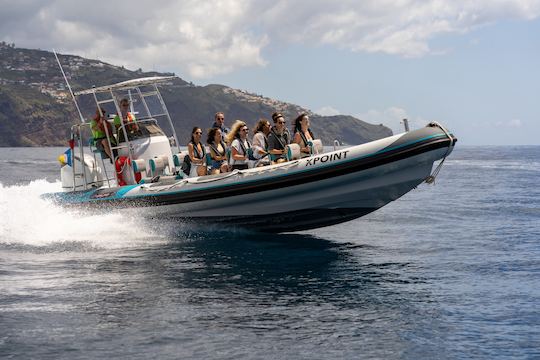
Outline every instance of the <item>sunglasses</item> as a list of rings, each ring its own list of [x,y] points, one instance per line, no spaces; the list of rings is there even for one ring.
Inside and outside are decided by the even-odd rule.
[[[198,135],[202,135],[202,132],[196,132],[193,134]]]
[[[217,120],[224,120],[224,118],[222,118],[218,117]]]

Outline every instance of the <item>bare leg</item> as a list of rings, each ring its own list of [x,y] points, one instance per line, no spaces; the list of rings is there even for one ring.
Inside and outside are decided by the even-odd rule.
[[[198,166],[197,169],[197,174],[198,176],[202,176],[206,175],[206,166]]]
[[[226,164],[222,164],[224,165],[221,165],[220,169],[221,173],[225,173],[230,171],[229,168],[230,167]]]
[[[103,148],[105,152],[109,157],[112,161],[113,160],[113,156],[107,140],[108,139],[102,139],[101,141]]]

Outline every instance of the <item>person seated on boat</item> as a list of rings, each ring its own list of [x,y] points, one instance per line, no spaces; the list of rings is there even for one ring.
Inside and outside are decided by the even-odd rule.
[[[207,169],[205,165],[205,158],[206,152],[204,144],[201,142],[202,134],[202,129],[199,127],[194,127],[192,131],[190,141],[187,146],[188,148],[188,152],[191,164],[190,177],[203,176],[207,174]]]
[[[225,126],[224,122],[225,120],[224,113],[222,112],[217,112],[214,117],[215,117],[215,120],[212,126],[212,128],[219,128],[223,134],[221,135],[225,137],[230,131],[229,128]]]
[[[107,133],[112,144],[115,145],[115,139],[113,135],[113,130],[111,124],[107,120],[107,115],[106,111],[102,108],[97,108],[96,113],[94,117],[90,123],[92,135],[96,148],[103,153],[105,153],[109,159],[113,160],[114,158],[113,153],[109,145],[109,141],[107,139]]]
[[[268,135],[268,151],[271,155],[271,159],[273,163],[279,163],[287,161],[285,153],[285,149],[288,144],[290,144],[290,134],[286,128],[286,123],[285,119],[281,113],[276,112],[272,114],[274,125],[271,129]]]
[[[302,112],[295,120],[294,125],[294,136],[292,142],[300,145],[301,157],[307,157],[311,155],[311,149],[308,142],[312,142],[314,139],[313,133],[309,127],[310,123],[308,115]]]
[[[139,130],[139,128],[137,124],[137,120],[134,114],[129,111],[130,102],[127,98],[123,98],[119,104],[121,113],[116,115],[114,119],[114,124],[117,130],[119,142],[125,142],[125,137],[123,127],[128,134],[128,139],[130,134],[132,134]]]
[[[249,165],[249,153],[251,146],[248,137],[249,129],[245,122],[240,120],[236,120],[232,127],[231,132],[227,135],[226,140],[227,144],[229,145],[231,150],[231,155],[230,164],[232,170],[241,170],[248,169]]]
[[[270,122],[266,119],[260,119],[256,125],[252,142],[253,157],[258,160],[257,166],[262,166],[267,165],[271,162],[268,157],[268,142],[267,137],[270,132],[271,127]]]
[[[223,141],[221,129],[217,128],[213,128],[208,131],[207,142],[210,148],[211,163],[207,164],[210,170],[210,174],[216,174],[228,172],[229,168],[227,160],[227,147]]]

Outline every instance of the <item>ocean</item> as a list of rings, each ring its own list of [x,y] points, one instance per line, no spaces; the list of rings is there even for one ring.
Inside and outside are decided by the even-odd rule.
[[[62,210],[40,199],[40,194],[60,190],[58,157],[63,148],[0,148],[0,358],[45,359],[91,359],[95,358],[158,359],[337,359],[540,359],[540,146],[475,147],[458,145],[443,167],[434,186],[424,184],[389,205],[365,217],[339,225],[300,233],[272,234],[193,228],[181,223],[153,222],[112,213],[98,216]]]

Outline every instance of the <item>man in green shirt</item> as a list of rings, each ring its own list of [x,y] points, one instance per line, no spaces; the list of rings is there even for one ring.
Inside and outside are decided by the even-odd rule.
[[[104,151],[111,160],[114,159],[107,138],[107,134],[105,129],[105,125],[107,127],[107,131],[112,143],[114,141],[113,132],[111,124],[107,121],[106,112],[103,108],[97,108],[95,117],[90,122],[92,134],[95,144],[96,148],[100,150],[100,151]]]

